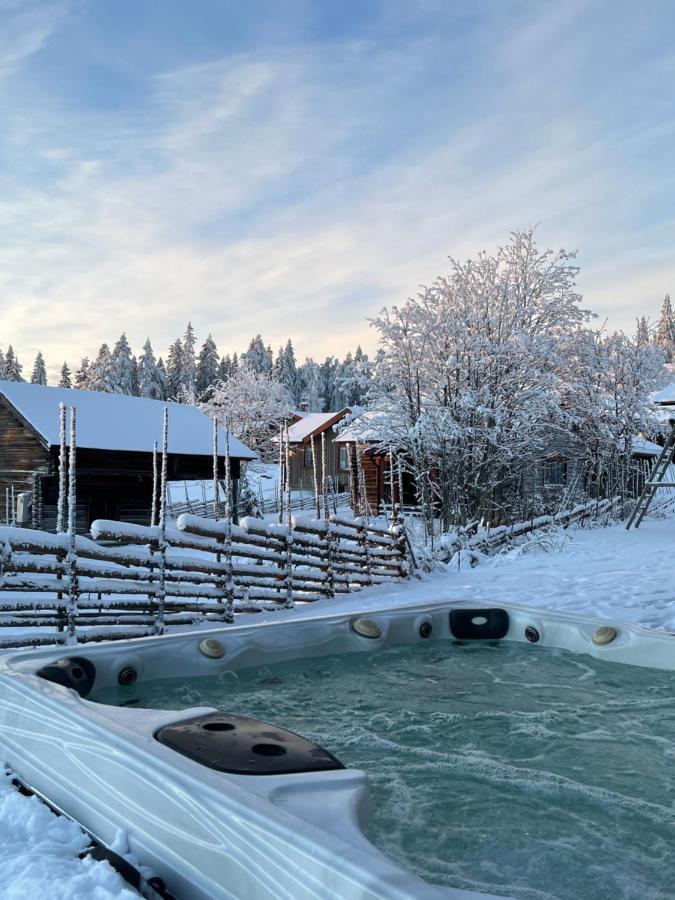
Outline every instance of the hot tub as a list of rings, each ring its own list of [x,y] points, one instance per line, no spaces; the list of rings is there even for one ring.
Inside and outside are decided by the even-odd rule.
[[[327,613],[95,646],[13,653],[0,658],[0,742],[4,762],[19,779],[83,825],[103,844],[120,846],[121,832],[131,853],[162,878],[171,892],[181,898],[461,898],[495,896],[570,898],[666,897],[675,877],[670,851],[675,832],[670,769],[675,752],[674,637],[581,617],[517,607],[479,608],[454,602],[336,614]]]

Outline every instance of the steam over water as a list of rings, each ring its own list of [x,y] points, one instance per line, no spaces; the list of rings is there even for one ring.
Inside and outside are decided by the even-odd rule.
[[[675,889],[675,674],[596,661],[588,657],[523,645],[461,645],[431,642],[413,647],[301,661],[206,678],[146,683],[96,696],[99,701],[163,708],[205,705],[269,721],[309,737],[336,755],[346,765],[367,770],[372,785],[373,811],[367,834],[373,842],[400,864],[432,882],[531,900],[658,900],[673,900]]]

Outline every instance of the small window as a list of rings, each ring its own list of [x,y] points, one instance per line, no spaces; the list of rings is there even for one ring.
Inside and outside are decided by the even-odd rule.
[[[349,450],[347,446],[340,446],[338,449],[338,468],[344,471],[349,470],[350,467]]]
[[[313,468],[313,457],[312,450],[311,446],[306,446],[304,449],[304,468]]]
[[[546,460],[544,463],[544,486],[551,487],[564,486],[567,482],[567,460],[555,459],[553,460]]]

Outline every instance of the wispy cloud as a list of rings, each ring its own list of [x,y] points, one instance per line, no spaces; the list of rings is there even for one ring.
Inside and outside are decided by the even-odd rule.
[[[25,77],[22,66],[64,19],[56,9],[42,36],[24,20],[23,54],[6,64],[15,92],[8,100],[0,156],[13,166],[0,171],[0,293],[3,305],[2,345],[12,340],[27,357],[41,347],[54,367],[65,357],[72,362],[125,329],[137,347],[148,333],[162,352],[190,317],[203,337],[209,328],[223,350],[239,350],[258,330],[274,345],[292,335],[301,354],[341,353],[358,342],[373,346],[365,319],[386,303],[399,302],[445,268],[447,254],[466,255],[504,240],[511,229],[539,222],[542,243],[579,248],[585,302],[617,327],[631,327],[634,314],[655,312],[675,273],[672,257],[673,221],[665,199],[673,186],[669,151],[675,126],[666,95],[674,60],[663,40],[648,42],[658,24],[630,26],[640,17],[626,4],[610,22],[601,12],[605,4],[571,3],[559,8],[523,2],[506,17],[502,4],[487,4],[477,13],[473,4],[447,14],[443,5],[420,5],[412,28],[410,6],[387,5],[380,22],[362,34],[335,41],[308,38],[277,47],[249,47],[216,59],[144,74],[136,102],[128,107],[69,103],[56,86]],[[614,38],[623,40],[623,56],[615,47]]]

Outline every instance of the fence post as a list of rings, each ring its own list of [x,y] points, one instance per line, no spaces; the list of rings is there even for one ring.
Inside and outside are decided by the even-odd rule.
[[[294,608],[293,585],[293,574],[292,551],[293,538],[292,531],[292,524],[287,526],[287,531],[284,537],[285,561],[285,577],[286,599],[285,608]]]
[[[160,534],[158,543],[159,557],[159,575],[156,610],[154,625],[155,634],[164,634],[164,620],[166,589],[166,504],[168,457],[168,408],[164,407],[163,414],[162,452],[160,492],[159,523]]]
[[[69,464],[68,519],[68,529],[69,545],[66,560],[68,575],[68,602],[66,614],[67,625],[66,644],[73,645],[77,643],[76,626],[76,618],[78,610],[77,546],[76,541],[76,505],[77,501],[76,482],[76,407],[70,407],[70,441]]]
[[[326,570],[326,579],[329,591],[329,595],[332,599],[335,595],[335,582],[334,559],[334,550],[331,529],[331,524],[327,517],[325,520],[325,530],[326,552],[328,567]]]
[[[364,569],[369,585],[372,584],[372,575],[370,549],[370,544],[366,527],[362,519],[357,528],[358,539],[364,555]]]

